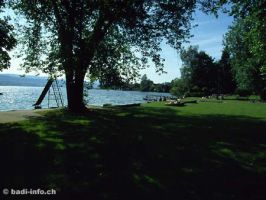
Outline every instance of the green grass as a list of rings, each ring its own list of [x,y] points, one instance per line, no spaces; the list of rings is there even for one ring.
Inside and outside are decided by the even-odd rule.
[[[94,108],[85,115],[72,115],[63,110],[47,112],[40,118],[33,118],[16,124],[0,124],[0,152],[1,157],[0,184],[2,188],[28,188],[57,189],[57,199],[163,199],[209,200],[248,199],[253,200],[266,199],[266,104],[227,100],[222,102],[216,101],[188,104],[183,107],[176,107],[166,106],[162,103],[153,103],[131,108]]]

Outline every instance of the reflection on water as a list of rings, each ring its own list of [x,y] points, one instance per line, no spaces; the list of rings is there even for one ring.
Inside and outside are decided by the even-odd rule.
[[[40,87],[31,87],[9,86],[0,86],[0,93],[3,93],[3,95],[0,95],[0,110],[16,110],[27,109],[31,109],[34,107],[32,106],[36,101],[44,88]],[[100,106],[104,104],[121,104],[140,103],[144,102],[143,99],[146,95],[154,95],[152,94],[161,95],[169,95],[171,94],[163,93],[148,92],[130,91],[104,90],[92,89],[88,91],[88,95],[87,100],[89,105],[96,105]],[[43,109],[48,107],[48,100],[47,95],[42,104]],[[61,90],[63,94],[65,104],[67,102],[66,97],[66,91],[64,87]],[[52,106],[54,105],[52,102]]]

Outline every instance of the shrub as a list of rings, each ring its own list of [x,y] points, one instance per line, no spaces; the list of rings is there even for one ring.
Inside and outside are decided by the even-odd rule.
[[[245,89],[237,89],[236,92],[237,95],[238,93],[239,97],[247,97],[251,95],[253,93],[249,90]]]
[[[182,79],[178,79],[178,78],[174,80],[171,83],[172,89],[171,87],[170,93],[176,96],[180,96],[184,95],[187,91],[187,88],[185,83]]]
[[[260,97],[262,101],[266,101],[266,88],[262,89],[262,91],[260,93]]]
[[[203,92],[190,92],[189,95],[191,97],[200,97],[205,96]]]

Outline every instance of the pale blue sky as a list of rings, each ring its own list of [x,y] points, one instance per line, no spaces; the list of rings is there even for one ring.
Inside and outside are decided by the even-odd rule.
[[[228,14],[219,13],[219,17],[217,18],[213,15],[207,15],[199,11],[194,14],[194,24],[198,24],[198,26],[192,29],[191,32],[194,37],[190,39],[190,43],[184,45],[184,46],[195,45],[199,45],[199,50],[203,50],[209,54],[209,55],[218,60],[220,58],[223,47],[222,43],[223,35],[227,32],[228,26],[232,24],[233,18],[227,15]],[[180,68],[182,64],[178,53],[172,48],[166,45],[162,45],[162,51],[163,49],[162,55],[165,59],[165,71],[167,71],[167,74],[159,75],[155,72],[155,68],[151,67],[142,71],[141,74],[147,74],[148,78],[152,80],[157,83],[165,82],[169,82],[177,77],[180,77]]]
[[[233,18],[226,15],[227,14],[220,13],[218,18],[212,15],[207,15],[199,11],[194,14],[194,19],[193,23],[199,25],[191,30],[191,32],[194,36],[194,37],[190,39],[190,44],[184,44],[184,46],[193,45],[198,45],[200,50],[204,50],[211,56],[216,59],[220,58],[223,47],[222,44],[223,36],[227,31],[228,26],[232,24]],[[162,57],[165,58],[165,66],[164,70],[168,73],[160,75],[154,71],[156,70],[152,65],[151,67],[141,71],[141,74],[147,74],[148,78],[152,80],[156,83],[169,82],[177,77],[180,77],[180,68],[182,63],[176,50],[165,44],[162,44]],[[20,60],[12,58],[11,63],[11,68],[7,70],[3,70],[1,73],[5,73],[24,74],[25,71],[19,70],[19,66]]]

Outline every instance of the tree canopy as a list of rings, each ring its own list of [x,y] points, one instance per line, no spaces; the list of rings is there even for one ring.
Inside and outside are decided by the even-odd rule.
[[[183,63],[181,70],[181,77],[187,86],[187,90],[188,92],[192,92],[193,90],[197,90],[197,92],[201,92],[206,95],[210,93],[218,92],[217,89],[217,78],[218,74],[217,70],[218,70],[217,66],[214,62],[214,59],[212,58],[207,54],[203,51],[198,51],[198,47],[196,46],[191,46],[186,49],[182,49],[181,52],[180,56]]]
[[[255,91],[257,92],[261,89],[262,85],[261,73],[260,71],[261,67],[261,63],[257,57],[252,53],[250,41],[248,40],[246,36],[250,30],[252,23],[243,19],[237,19],[234,23],[229,29],[228,33],[225,35],[224,40],[225,47],[231,56],[231,60],[232,70],[234,74],[235,80],[239,89],[243,89],[251,91]]]
[[[216,61],[204,51],[199,51],[198,46],[190,46],[187,48],[182,48],[180,56],[183,63],[181,69],[181,78],[178,78],[172,81],[172,86],[171,93],[180,96],[186,95],[193,96],[204,96],[214,94],[218,94],[233,93],[235,89],[235,84],[230,63],[230,56],[226,50],[223,51],[221,58],[218,62]]]
[[[237,26],[236,24],[246,24],[246,28],[243,33],[240,33],[245,35],[244,39],[248,44],[250,52],[254,58],[256,58],[258,63],[260,63],[260,70],[266,72],[266,63],[265,59],[266,55],[266,34],[265,36],[266,20],[265,16],[266,12],[265,10],[266,4],[266,0],[243,0],[239,1],[235,0],[212,0],[204,2],[205,6],[203,8],[207,11],[216,13],[221,7],[232,16],[235,18],[235,26]],[[226,8],[222,6],[229,4]]]
[[[84,110],[83,97],[83,83],[86,72],[91,79],[99,78],[105,85],[132,81],[138,74],[139,69],[146,67],[149,59],[154,62],[157,71],[163,71],[163,59],[160,55],[160,45],[163,40],[176,49],[180,49],[181,45],[190,35],[189,31],[191,27],[192,14],[197,5],[201,5],[204,11],[215,13],[226,3],[232,4],[228,12],[238,20],[253,21],[243,40],[250,41],[248,51],[256,59],[257,69],[261,71],[265,70],[265,20],[264,15],[265,1],[256,0],[252,1],[218,0],[202,0],[196,1],[180,0],[176,1],[160,0],[151,1],[143,0],[126,1],[122,0],[94,0],[90,1],[80,0],[49,0],[45,1],[9,0],[8,4],[22,20],[20,32],[23,37],[19,38],[22,45],[24,64],[26,71],[37,69],[49,73],[63,72],[66,76],[66,83],[69,109],[75,111]],[[199,52],[196,59],[202,60],[201,65],[196,74],[200,73],[201,68],[211,74],[217,73],[217,67],[212,58],[203,52]],[[203,82],[199,79],[194,78],[198,87],[206,88],[209,92],[214,90],[210,85],[220,85],[219,81],[208,78],[209,83]],[[190,71],[184,68],[182,73],[194,76]],[[207,74],[202,73],[202,77]]]
[[[189,35],[190,23],[191,17],[196,5],[195,1],[182,0],[176,1],[159,0],[153,1],[138,0],[130,1],[119,0],[93,1],[88,1],[80,0],[70,1],[49,0],[45,1],[37,0],[33,2],[25,0],[11,0],[10,5],[17,13],[24,16],[25,21],[24,26],[24,38],[22,38],[26,52],[24,52],[24,66],[28,69],[41,69],[46,72],[51,72],[59,70],[64,70],[66,76],[68,100],[68,105],[71,110],[80,110],[84,107],[82,99],[83,83],[85,73],[90,73],[94,76],[100,76],[109,72],[117,74],[122,72],[126,73],[125,77],[135,73],[139,67],[139,63],[146,65],[149,57],[154,62],[158,72],[163,69],[162,59],[160,55],[160,44],[164,38],[173,48],[180,48],[181,44]],[[131,66],[123,65],[131,59],[135,60]],[[118,62],[124,58],[124,64]],[[137,52],[134,56],[131,52]]]
[[[234,93],[235,89],[236,89],[236,85],[231,63],[230,54],[227,49],[224,49],[222,53],[221,58],[218,63],[218,81],[219,87],[218,91],[219,91],[224,94],[230,94]]]
[[[221,8],[230,15],[234,17],[234,22],[225,36],[224,41],[225,47],[230,56],[230,63],[235,81],[238,89],[249,91],[249,93],[260,93],[266,90],[266,36],[265,34],[266,22],[265,14],[266,2],[265,0],[244,0],[240,1],[234,0],[212,0],[204,2],[204,9],[205,11],[217,14]]]
[[[7,17],[3,17],[2,18],[0,14],[0,20],[0,71],[4,69],[6,69],[10,67],[10,57],[8,53],[8,51],[12,50],[16,44],[16,40],[13,35],[12,33],[13,29],[13,26],[8,23],[9,19]],[[0,13],[1,14],[2,10],[2,9],[4,5],[4,1],[2,0],[0,0]]]
[[[266,55],[266,46],[265,27],[266,27],[265,12],[266,0],[259,0],[249,1],[245,1],[237,2],[232,2],[234,3],[231,11],[231,15],[235,17],[233,25],[229,29],[228,33],[224,36],[224,43],[226,48],[230,54],[231,58],[231,63],[236,82],[239,89],[243,89],[258,93],[265,87],[265,78],[266,63],[265,59]]]
[[[146,74],[144,74],[141,79],[140,86],[140,90],[143,91],[152,91],[153,84],[153,80],[152,82],[150,79],[148,79]]]

